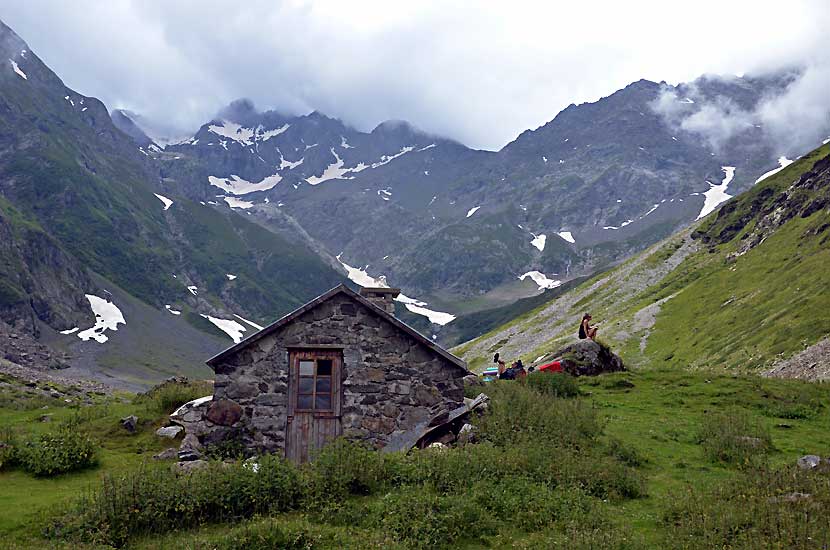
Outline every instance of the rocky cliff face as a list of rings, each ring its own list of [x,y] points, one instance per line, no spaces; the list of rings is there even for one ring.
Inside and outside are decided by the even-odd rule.
[[[768,146],[761,127],[752,125],[716,144],[678,122],[711,104],[729,102],[749,111],[767,94],[783,88],[789,81],[785,76],[764,79],[707,77],[677,87],[642,80],[594,103],[569,106],[546,125],[523,133],[499,152],[473,151],[458,143],[428,135],[403,122],[383,123],[370,132],[360,132],[320,113],[296,117],[273,112],[258,112],[250,102],[237,101],[188,140],[151,154],[150,162],[168,189],[202,201],[226,202],[288,238],[302,228],[303,241],[330,259],[338,255],[349,265],[366,266],[373,276],[383,275],[412,294],[466,299],[515,282],[519,275],[536,270],[554,280],[582,275],[636,253],[707,211],[709,206],[752,185],[760,174],[776,164],[779,153]]]

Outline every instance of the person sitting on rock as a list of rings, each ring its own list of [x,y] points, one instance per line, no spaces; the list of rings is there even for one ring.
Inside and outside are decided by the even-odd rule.
[[[593,340],[595,339],[598,328],[590,325],[590,321],[592,317],[589,313],[585,313],[582,319],[579,329],[579,339],[589,339]]]

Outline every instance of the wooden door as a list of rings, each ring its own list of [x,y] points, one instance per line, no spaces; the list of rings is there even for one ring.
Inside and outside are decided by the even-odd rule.
[[[290,352],[289,399],[285,452],[288,459],[296,463],[307,462],[315,456],[315,451],[342,433],[341,418],[341,382],[342,354],[341,350],[298,350]]]

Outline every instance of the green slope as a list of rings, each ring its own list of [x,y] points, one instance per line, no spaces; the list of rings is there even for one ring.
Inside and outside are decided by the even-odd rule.
[[[557,346],[574,338],[581,314],[589,310],[600,324],[600,337],[616,348],[629,365],[710,368],[761,372],[830,334],[830,295],[826,290],[830,281],[830,210],[830,145],[822,146],[732,201],[694,227],[686,229],[609,272],[593,278],[564,295],[455,349],[474,366],[483,366],[489,355],[498,350],[508,357],[521,356],[528,362],[556,350]]]

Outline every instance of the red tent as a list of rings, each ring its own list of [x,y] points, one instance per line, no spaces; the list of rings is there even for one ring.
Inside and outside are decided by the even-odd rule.
[[[541,371],[554,373],[555,372],[562,372],[563,370],[560,361],[554,361],[540,366],[537,370]]]

